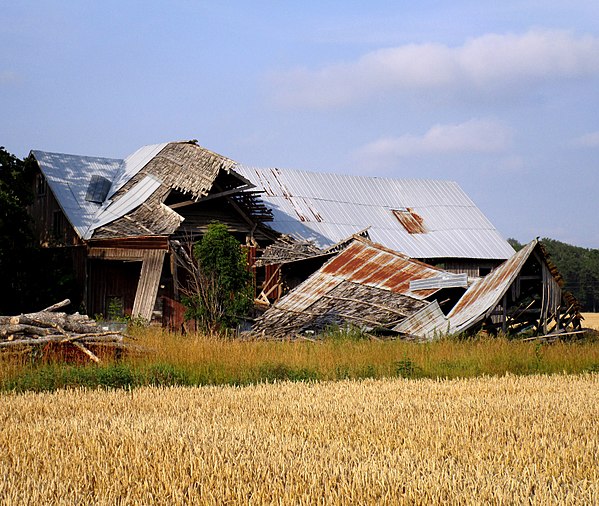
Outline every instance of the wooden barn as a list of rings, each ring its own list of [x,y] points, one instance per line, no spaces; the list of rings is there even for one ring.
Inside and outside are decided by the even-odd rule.
[[[236,162],[199,146],[195,141],[174,142],[145,146],[124,159],[112,159],[36,151],[31,151],[39,167],[34,183],[35,200],[29,209],[40,245],[63,249],[72,259],[85,310],[92,315],[141,317],[147,321],[162,314],[161,302],[177,298],[177,270],[172,253],[173,242],[197,240],[210,222],[218,221],[226,224],[229,230],[250,249],[270,243],[276,235],[263,224],[271,219],[270,211],[264,206],[253,189],[254,185],[236,171]]]
[[[88,314],[109,317],[130,316],[149,320],[162,317],[164,323],[177,328],[182,318],[178,289],[182,276],[177,264],[182,245],[189,244],[201,236],[210,222],[222,222],[248,250],[252,265],[256,259],[258,301],[265,309],[314,273],[341,251],[348,257],[359,245],[376,256],[386,255],[394,259],[383,273],[395,280],[393,270],[402,263],[422,267],[418,271],[437,272],[436,283],[456,283],[452,275],[460,274],[460,294],[454,290],[449,298],[453,305],[466,289],[466,280],[483,277],[515,254],[511,247],[456,183],[447,181],[379,178],[275,169],[251,169],[189,141],[144,146],[124,159],[92,157],[32,150],[39,169],[32,184],[36,198],[30,208],[38,240],[43,246],[59,248],[71,257],[83,307]],[[351,300],[368,299],[375,293],[405,303],[412,294],[393,289],[380,292],[378,285],[356,288],[352,273],[345,272],[356,291],[348,296]],[[448,313],[446,296],[436,311],[433,299],[411,304],[411,310],[421,310],[438,321]],[[369,313],[367,302],[363,312]]]

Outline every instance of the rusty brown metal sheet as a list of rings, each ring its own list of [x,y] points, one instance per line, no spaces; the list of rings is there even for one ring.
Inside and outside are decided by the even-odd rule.
[[[493,310],[516,278],[518,274],[538,244],[538,240],[533,240],[495,270],[483,278],[474,283],[466,292],[448,315],[451,323],[450,328],[451,333],[457,333],[465,331],[473,325],[485,318],[487,312]]]
[[[410,291],[410,281],[438,276],[441,270],[410,258],[364,239],[356,240],[345,250],[323,267],[322,273],[340,277],[353,282],[386,289],[396,293],[404,293],[424,298],[435,293],[438,289],[423,290],[415,292]]]
[[[419,215],[411,208],[406,208],[406,210],[392,210],[393,215],[394,215],[406,230],[409,234],[419,234],[426,233],[426,228],[424,224],[424,219]]]
[[[352,244],[328,262],[301,285],[290,293],[277,303],[277,307],[281,309],[300,311],[304,310],[316,302],[325,294],[344,281],[383,289],[398,294],[402,294],[419,299],[423,299],[435,293],[437,289],[425,290],[414,292],[410,291],[409,286],[411,280],[431,277],[439,275],[440,270],[417,261],[412,260],[399,253],[387,249],[362,238],[355,238]]]

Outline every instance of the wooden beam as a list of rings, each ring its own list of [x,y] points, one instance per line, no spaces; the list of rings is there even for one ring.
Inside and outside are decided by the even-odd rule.
[[[133,318],[140,317],[147,321],[150,321],[156,298],[158,291],[163,264],[166,251],[162,250],[150,250],[145,253],[135,297],[132,313]]]

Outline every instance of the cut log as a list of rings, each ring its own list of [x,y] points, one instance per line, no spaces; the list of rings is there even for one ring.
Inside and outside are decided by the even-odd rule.
[[[124,343],[124,338],[129,336],[117,331],[106,331],[86,315],[76,313],[72,315],[55,311],[69,304],[68,299],[52,306],[43,311],[12,316],[0,316],[0,350],[7,351],[11,353],[20,353],[24,350],[32,350],[50,343],[61,345],[71,345],[78,349],[93,361],[99,363],[100,359],[88,346],[114,345],[121,349],[127,349],[128,343]]]
[[[56,310],[64,307],[70,304],[72,302],[68,299],[64,300],[46,308],[41,311],[44,312],[52,312]]]
[[[41,328],[36,326],[23,324],[9,324],[7,325],[0,325],[0,337],[5,337],[14,334],[27,334],[31,335],[40,336],[51,334],[51,330],[45,328]]]

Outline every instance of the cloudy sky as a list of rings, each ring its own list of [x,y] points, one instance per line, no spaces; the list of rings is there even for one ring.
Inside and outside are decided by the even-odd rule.
[[[526,242],[537,236],[547,236],[581,246],[599,248],[599,4],[596,0],[446,1],[236,1],[28,1],[0,0],[0,144],[22,158],[32,149],[121,158],[144,144],[196,138],[201,145],[248,165],[403,178],[433,178],[457,181],[503,234]]]

